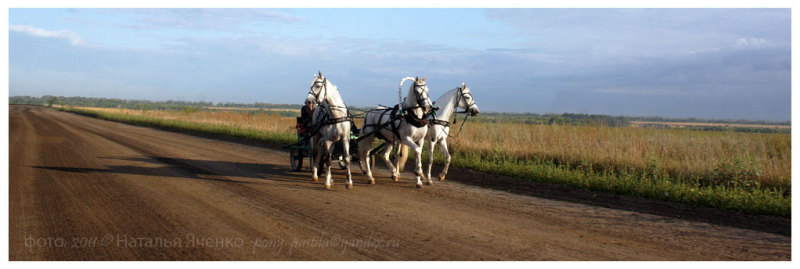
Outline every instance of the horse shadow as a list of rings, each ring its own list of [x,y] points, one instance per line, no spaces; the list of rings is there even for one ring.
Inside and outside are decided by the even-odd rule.
[[[62,166],[28,166],[34,168],[73,173],[95,173],[122,174],[166,178],[179,178],[237,184],[267,184],[290,188],[313,189],[323,189],[312,180],[308,171],[294,172],[288,166],[284,166],[261,163],[192,159],[161,156],[139,156],[135,157],[115,156],[97,158],[102,159],[134,162],[133,164],[117,165],[103,165],[103,168],[72,167]],[[158,165],[142,165],[142,163]]]

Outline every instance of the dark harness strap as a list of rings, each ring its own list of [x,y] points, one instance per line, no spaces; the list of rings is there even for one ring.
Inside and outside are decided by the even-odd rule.
[[[441,125],[445,127],[449,127],[450,125],[449,121],[445,120],[440,120],[433,118],[435,119],[429,119],[430,124],[432,124]]]
[[[322,126],[335,124],[343,122],[347,122],[352,121],[352,117],[345,116],[345,117],[334,118],[326,119],[321,123]]]
[[[398,131],[402,123],[403,122],[398,120],[402,118],[397,114],[399,105],[395,105],[392,109],[381,109],[382,111],[378,119],[378,123],[387,113],[390,115],[390,119],[386,123],[369,124],[365,124],[362,129],[369,127],[377,127],[377,129],[369,134],[374,133],[378,139],[389,140],[381,134],[380,129],[384,129],[388,126],[390,131],[392,131],[393,135],[399,139],[399,133]],[[366,135],[362,135],[359,139],[368,136]]]
[[[323,114],[318,124],[313,124],[312,129],[311,136],[316,135],[323,126],[335,124],[345,122],[352,122],[353,118],[349,110],[346,110],[347,116],[335,118],[329,118],[331,114],[329,110],[322,110]],[[322,109],[326,108],[330,109],[326,105],[322,105],[317,109]]]
[[[411,109],[406,109],[406,112],[404,116],[405,120],[410,124],[418,128],[420,128],[429,125],[429,121],[426,116],[427,115],[423,115],[422,118],[418,118],[410,111],[414,108],[409,108]]]

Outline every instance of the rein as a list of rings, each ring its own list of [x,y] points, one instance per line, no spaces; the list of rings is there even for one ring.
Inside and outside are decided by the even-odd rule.
[[[451,137],[449,129],[447,133],[448,137],[453,138],[459,136],[462,131],[464,125],[469,117],[469,115],[466,111],[464,112],[455,112],[458,113],[464,113],[465,115],[464,119],[462,121],[461,125],[459,126],[459,130],[457,134],[454,136],[452,136]],[[454,118],[453,123],[456,124],[456,118],[458,118],[454,116]]]

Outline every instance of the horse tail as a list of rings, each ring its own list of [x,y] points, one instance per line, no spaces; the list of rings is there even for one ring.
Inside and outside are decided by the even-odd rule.
[[[398,167],[401,172],[404,170],[405,165],[408,158],[409,148],[408,146],[401,143],[398,152],[399,163]]]

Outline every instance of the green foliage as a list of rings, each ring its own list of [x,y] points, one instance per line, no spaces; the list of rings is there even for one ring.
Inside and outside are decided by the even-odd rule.
[[[183,106],[182,109],[181,109],[184,114],[189,114],[193,113],[197,111],[197,109],[196,107],[188,106]]]
[[[725,161],[718,163],[709,176],[700,180],[700,185],[711,186],[724,186],[734,188],[759,188],[761,184],[758,179],[761,171],[755,164],[746,164],[742,161],[738,159],[731,161]]]
[[[52,107],[53,105],[54,104],[58,102],[58,99],[55,97],[49,97],[47,100],[47,107]]]
[[[542,115],[534,113],[509,113],[487,112],[482,114],[474,120],[482,122],[503,123],[547,124],[566,125],[582,125],[599,126],[620,127],[629,126],[630,122],[626,117],[620,116],[597,115],[568,113],[558,114],[544,114]]]

